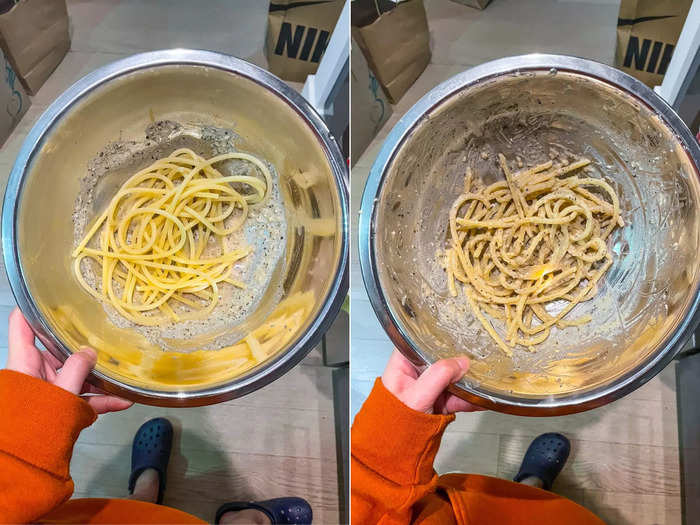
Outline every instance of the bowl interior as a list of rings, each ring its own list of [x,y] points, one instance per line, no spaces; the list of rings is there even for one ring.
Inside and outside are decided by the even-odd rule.
[[[16,239],[22,275],[47,328],[70,352],[86,344],[99,350],[98,372],[125,386],[157,392],[189,392],[243,380],[263,370],[294,346],[323,306],[341,264],[342,206],[329,155],[309,122],[279,94],[245,76],[207,66],[182,64],[154,66],[126,73],[104,83],[72,104],[49,130],[30,159],[19,198]],[[173,121],[193,131],[167,136],[158,147],[165,155],[184,144],[202,155],[212,155],[200,131],[210,125],[235,131],[235,148],[268,161],[275,173],[284,211],[283,246],[268,270],[267,285],[245,317],[223,321],[190,337],[172,337],[164,349],[134,330],[116,327],[101,304],[83,291],[72,273],[70,253],[74,244],[73,208],[89,163],[110,143],[144,142],[146,129],[157,121]],[[237,351],[212,349],[235,343],[252,331],[269,329],[278,350],[274,357],[241,375],[234,365]],[[100,180],[88,222],[103,210],[118,187],[137,169],[151,164],[152,157],[114,154],[114,163]],[[284,318],[285,331],[275,329]],[[250,272],[260,268],[256,261]]]
[[[472,368],[465,380],[465,386],[485,398],[540,400],[575,396],[606,385],[653,357],[685,316],[697,291],[700,187],[692,160],[667,125],[637,99],[611,84],[584,74],[543,69],[488,78],[436,102],[405,137],[384,171],[383,182],[375,205],[373,250],[381,289],[398,326],[429,363],[443,357],[468,354],[473,358]],[[608,243],[614,260],[594,299],[577,305],[571,316],[592,315],[590,324],[554,331],[532,354],[521,347],[508,359],[484,330],[461,293],[453,299],[448,292],[446,274],[438,259],[448,240],[447,219],[452,202],[461,192],[467,167],[487,185],[503,178],[497,161],[500,152],[513,162],[519,157],[527,167],[548,161],[555,150],[591,159],[595,177],[604,177],[619,194],[625,227],[616,229]]]

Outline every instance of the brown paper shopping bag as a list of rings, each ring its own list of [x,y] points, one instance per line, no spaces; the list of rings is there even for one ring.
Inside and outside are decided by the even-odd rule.
[[[269,7],[268,28],[266,43],[266,52],[269,70],[274,74],[286,80],[304,82],[308,74],[314,74],[323,55],[344,5],[344,0],[317,0],[299,2],[295,0],[272,0]]]
[[[637,78],[651,87],[661,84],[690,7],[693,0],[621,0],[617,29],[617,45],[615,63],[617,67]]]
[[[367,9],[353,9],[352,36],[362,50],[370,67],[378,79],[390,101],[396,103],[424,70],[430,60],[429,33],[425,9],[422,0],[406,0],[384,11],[386,3],[369,4],[371,9],[372,4],[376,5],[376,10],[368,15]]]
[[[0,16],[0,44],[21,82],[30,94],[35,94],[66,54],[70,47],[70,41],[68,29],[68,17],[65,0],[21,0],[8,11]]]
[[[27,110],[31,103],[29,97],[18,80],[14,71],[2,52],[0,50],[0,73],[3,77],[0,80],[0,147],[4,143]]]
[[[351,153],[351,167],[355,164],[392,113],[392,108],[387,99],[374,74],[370,71],[364,55],[353,39],[352,43],[350,80],[351,84],[351,114],[352,130]]]

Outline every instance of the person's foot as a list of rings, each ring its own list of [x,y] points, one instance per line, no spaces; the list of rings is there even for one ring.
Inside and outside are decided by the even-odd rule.
[[[153,503],[157,503],[159,492],[159,472],[152,468],[147,468],[140,473],[136,479],[133,490],[128,498]]]
[[[513,480],[550,491],[553,482],[563,468],[570,453],[570,441],[560,433],[546,433],[535,438],[528,448],[518,473]]]
[[[275,525],[280,524],[308,525],[312,523],[312,509],[306,500],[296,497],[285,497],[256,502],[230,502],[223,505],[216,511],[215,524],[226,524],[251,523],[264,525],[271,524]]]
[[[254,509],[246,509],[238,511],[232,511],[226,512],[222,515],[221,515],[219,523],[223,525],[248,524],[251,525],[269,525],[272,523],[269,517],[262,511]]]
[[[131,474],[129,480],[129,492],[132,498],[153,503],[161,503],[165,488],[167,469],[172,445],[173,429],[169,421],[163,418],[154,418],[143,424],[135,434],[132,446]]]

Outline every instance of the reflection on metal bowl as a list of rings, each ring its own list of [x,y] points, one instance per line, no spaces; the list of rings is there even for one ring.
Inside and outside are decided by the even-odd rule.
[[[371,302],[383,326],[398,348],[417,364],[429,364],[442,357],[467,354],[472,357],[472,370],[452,391],[466,399],[487,408],[523,415],[554,415],[586,410],[614,400],[640,386],[668,364],[694,327],[700,292],[700,179],[700,147],[680,119],[656,94],[628,75],[604,65],[577,58],[547,55],[529,55],[492,61],[455,76],[426,94],[400,121],[387,138],[373,166],[363,196],[359,230],[361,268]],[[452,298],[447,291],[447,278],[435,255],[445,245],[448,210],[461,188],[467,167],[487,184],[499,178],[498,152],[510,159],[521,158],[529,165],[547,160],[553,146],[592,160],[595,175],[613,184],[620,198],[625,227],[616,229],[609,242],[614,264],[602,280],[597,297],[576,307],[575,316],[590,315],[593,321],[582,326],[557,329],[533,353],[521,348],[511,359],[503,355],[476,319],[462,297]]]
[[[284,83],[258,67],[232,57],[204,51],[170,50],[132,56],[96,70],[72,86],[49,107],[28,135],[12,170],[5,197],[2,221],[5,265],[17,302],[43,344],[62,360],[84,344],[98,349],[98,366],[89,381],[106,390],[140,402],[168,406],[191,406],[214,403],[246,394],[276,379],[301,360],[318,341],[339,310],[347,290],[347,169],[341,153],[322,120],[301,96]],[[165,349],[137,331],[115,325],[101,305],[80,287],[71,270],[71,252],[74,242],[73,208],[90,161],[109,144],[144,141],[144,130],[156,120],[235,130],[236,148],[266,160],[276,172],[286,218],[286,246],[263,295],[246,318],[220,323],[209,333],[199,333],[197,338],[173,338]],[[251,368],[242,357],[251,352],[249,334],[266,345],[271,357]],[[112,195],[133,171],[122,169],[111,172],[98,192]],[[95,208],[106,205],[103,199],[95,199]],[[227,345],[211,343],[227,339]]]

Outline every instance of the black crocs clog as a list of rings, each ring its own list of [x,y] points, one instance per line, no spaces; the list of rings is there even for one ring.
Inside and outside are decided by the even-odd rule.
[[[530,476],[536,477],[542,480],[544,490],[550,490],[553,482],[563,468],[570,453],[570,442],[566,437],[558,433],[546,433],[535,438],[528,448],[519,471],[513,480],[519,482]]]
[[[294,497],[285,497],[256,502],[234,502],[226,503],[217,510],[215,520],[215,524],[220,523],[220,519],[225,513],[239,511],[247,509],[253,509],[261,511],[267,515],[273,525],[282,524],[307,525],[312,524],[312,510],[308,502],[302,498]]]
[[[143,424],[135,434],[132,446],[131,472],[128,486],[129,494],[133,493],[135,484],[141,472],[149,468],[155,469],[159,475],[159,489],[157,503],[162,503],[166,482],[167,468],[171,452],[173,435],[173,428],[170,422],[164,418],[154,418]]]

